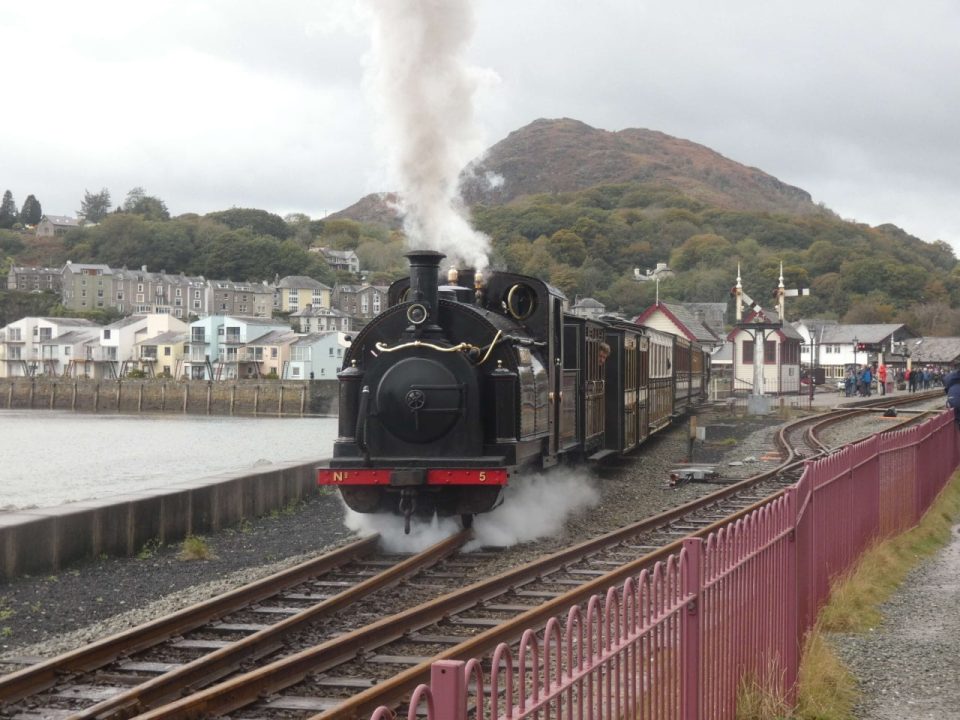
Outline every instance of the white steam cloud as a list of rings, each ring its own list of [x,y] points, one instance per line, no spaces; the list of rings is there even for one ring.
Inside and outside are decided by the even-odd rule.
[[[514,476],[504,492],[503,503],[492,512],[477,516],[474,523],[474,540],[467,545],[466,550],[477,550],[484,547],[507,547],[560,533],[568,517],[581,510],[595,506],[599,500],[599,494],[593,478],[584,469],[572,470],[559,468],[547,473]],[[458,519],[434,517],[430,523],[412,520],[410,535],[404,534],[404,518],[387,514],[359,514],[345,507],[345,526],[365,536],[376,532],[380,533],[382,545],[390,552],[410,553],[418,552],[460,531]]]
[[[410,243],[418,249],[433,249],[481,270],[486,267],[490,238],[470,228],[459,192],[459,174],[463,167],[482,150],[482,139],[473,121],[475,92],[492,74],[466,65],[463,56],[474,27],[469,0],[367,0],[373,23],[372,46],[367,68],[367,86],[379,113],[383,146],[399,185],[400,205]]]

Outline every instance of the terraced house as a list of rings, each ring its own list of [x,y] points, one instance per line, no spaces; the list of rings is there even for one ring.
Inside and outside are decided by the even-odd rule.
[[[51,341],[76,331],[97,330],[100,326],[89,320],[73,318],[26,317],[11,323],[0,329],[0,377],[27,377],[43,374],[54,375],[61,374],[63,370],[62,364],[58,364],[59,358],[64,357],[63,350],[55,350],[59,346]],[[76,336],[67,344],[71,349],[66,351],[66,356],[70,356],[76,346]]]
[[[183,365],[183,374],[189,379],[206,380],[234,379],[247,376],[241,373],[241,362],[244,374],[249,363],[263,362],[241,351],[249,344],[254,345],[256,340],[276,331],[292,332],[285,322],[265,318],[231,315],[213,315],[196,321],[190,324],[185,359]]]
[[[287,276],[276,282],[274,296],[274,311],[288,313],[296,313],[308,307],[317,308],[330,308],[332,291],[330,287],[308,276]]]

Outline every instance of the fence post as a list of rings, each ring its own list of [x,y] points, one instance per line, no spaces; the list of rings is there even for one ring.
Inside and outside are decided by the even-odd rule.
[[[923,495],[922,488],[922,458],[923,454],[921,446],[922,441],[921,426],[915,424],[910,430],[911,448],[913,453],[912,484],[914,511],[911,521],[911,525],[916,525],[922,516]]]
[[[699,538],[689,538],[682,541],[685,561],[682,568],[681,591],[684,597],[688,598],[685,609],[681,617],[681,634],[682,640],[680,666],[681,670],[680,694],[681,710],[680,717],[684,720],[700,720],[700,665],[701,661],[700,636],[701,607],[702,597],[701,564],[703,549],[703,540]]]
[[[434,710],[436,716],[427,720],[466,720],[467,708],[466,679],[464,673],[465,662],[441,660],[432,664],[431,671],[430,688],[434,703]]]
[[[800,628],[798,563],[799,547],[797,540],[798,515],[799,511],[798,491],[795,485],[785,490],[785,495],[787,518],[790,524],[789,539],[786,556],[787,565],[786,570],[787,593],[786,600],[787,606],[785,610],[787,654],[785,661],[788,698],[791,704],[795,704],[800,658],[804,633]]]

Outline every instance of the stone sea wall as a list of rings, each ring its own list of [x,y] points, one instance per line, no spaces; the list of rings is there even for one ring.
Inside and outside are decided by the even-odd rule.
[[[214,415],[296,417],[336,415],[338,410],[338,382],[334,380],[288,381],[183,381],[156,379],[91,380],[87,379],[19,377],[0,379],[0,409],[44,409],[102,413],[170,413]]]

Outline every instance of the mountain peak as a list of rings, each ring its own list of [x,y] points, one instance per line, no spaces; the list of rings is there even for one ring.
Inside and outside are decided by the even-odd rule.
[[[819,211],[809,194],[760,170],[737,163],[702,145],[657,131],[639,128],[610,131],[595,128],[572,118],[550,119],[540,118],[513,132],[490,148],[484,156],[473,162],[464,174],[463,195],[467,204],[503,204],[526,195],[576,191],[603,184],[642,182],[676,189],[707,204],[734,210],[805,214]]]

